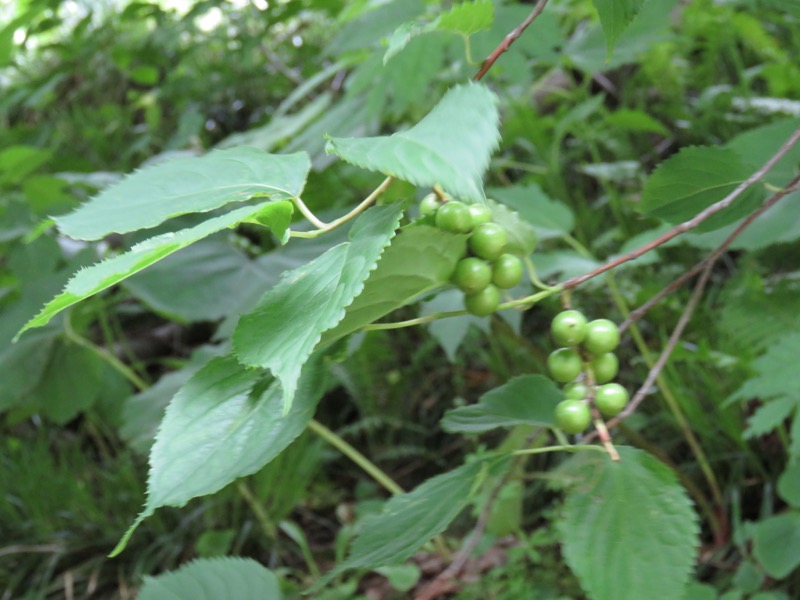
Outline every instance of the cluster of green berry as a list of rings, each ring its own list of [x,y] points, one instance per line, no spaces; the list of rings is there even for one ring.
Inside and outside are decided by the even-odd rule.
[[[488,206],[481,204],[468,205],[455,200],[442,201],[437,194],[432,193],[425,197],[420,204],[420,214],[433,218],[437,228],[453,233],[470,234],[468,245],[469,254],[461,259],[456,265],[452,279],[454,285],[465,293],[464,302],[467,311],[478,316],[486,316],[496,311],[501,299],[500,290],[513,288],[521,281],[523,274],[523,265],[519,257],[507,252],[508,233],[502,226],[492,221],[492,213]]]
[[[583,432],[589,425],[591,420],[590,398],[603,416],[609,418],[617,415],[623,410],[629,399],[628,390],[616,383],[609,383],[616,377],[619,367],[619,361],[614,351],[619,344],[620,334],[616,324],[606,319],[599,319],[588,322],[585,316],[577,310],[566,310],[556,316],[551,325],[551,333],[556,343],[561,347],[550,354],[547,364],[552,377],[557,381],[566,384],[564,388],[565,398],[555,409],[556,422],[563,431],[570,434]]]

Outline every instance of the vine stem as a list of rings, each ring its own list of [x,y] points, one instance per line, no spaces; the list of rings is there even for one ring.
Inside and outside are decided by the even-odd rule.
[[[313,238],[332,230],[360,214],[376,201],[376,200],[389,186],[394,181],[393,177],[387,176],[381,184],[372,191],[362,202],[349,212],[336,220],[326,223],[318,219],[300,198],[294,198],[294,202],[298,209],[305,218],[318,228],[314,231],[306,232],[294,231],[290,232],[290,236],[301,238]]]
[[[769,160],[724,198],[708,207],[692,218],[678,225],[650,242],[638,248],[604,264],[584,274],[569,279],[561,284],[565,289],[572,289],[599,275],[604,273],[620,265],[635,259],[644,254],[662,245],[676,237],[698,226],[712,216],[728,207],[747,189],[766,175],[775,165],[800,139],[800,128],[798,128]]]
[[[68,311],[63,320],[65,337],[74,343],[92,351],[127,380],[140,392],[147,389],[151,386],[130,368],[121,361],[109,351],[86,338],[75,332],[72,326]]]
[[[444,318],[467,315],[471,314],[465,310],[439,312],[403,321],[386,323],[375,323],[367,325],[360,329],[363,331],[388,330],[416,326]],[[526,297],[506,302],[501,304],[497,307],[497,311],[524,306],[528,307],[533,305],[546,298],[559,293],[563,290],[562,286],[555,286]]]
[[[406,492],[383,471],[356,449],[335,433],[322,424],[313,419],[309,423],[308,428],[334,447],[347,457],[393,495],[402,494]]]
[[[603,447],[592,444],[580,444],[578,445],[569,444],[565,445],[550,446],[539,448],[531,448],[514,451],[511,455],[515,456],[530,455],[557,452],[568,452],[573,453],[583,451],[592,451],[606,454],[607,450]]]
[[[689,270],[676,279],[638,308],[630,313],[620,327],[620,332],[624,331],[643,316],[649,310],[665,297],[677,289],[687,281],[702,271],[709,261],[716,262],[738,236],[757,218],[785,196],[800,189],[800,175],[798,175],[782,189],[778,191],[745,219],[740,224],[712,253]]]

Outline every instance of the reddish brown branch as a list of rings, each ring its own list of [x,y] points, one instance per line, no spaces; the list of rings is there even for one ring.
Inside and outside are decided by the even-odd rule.
[[[520,37],[525,30],[542,12],[548,0],[539,0],[527,18],[511,32],[505,38],[482,63],[480,68],[473,78],[473,81],[480,81],[503,53],[507,51],[512,44]]]
[[[800,185],[800,175],[798,175],[783,189],[777,192],[746,218],[739,225],[714,252],[672,282],[660,292],[651,298],[636,310],[632,311],[620,326],[620,332],[624,331],[632,324],[641,318],[644,314],[665,297],[677,289],[687,281],[703,270],[708,261],[716,262],[738,236],[757,218],[781,199],[787,195],[797,190]]]
[[[718,202],[711,205],[691,219],[680,224],[652,241],[601,266],[587,273],[572,278],[561,284],[564,289],[572,289],[585,282],[620,265],[635,259],[680,235],[698,226],[710,217],[730,206],[745,190],[765,176],[774,166],[800,139],[800,128],[798,128],[775,154],[761,167],[724,198]]]
[[[735,239],[758,217],[787,195],[800,189],[800,175],[798,175],[783,189],[777,192],[739,224],[735,230],[710,254],[687,273],[694,274],[701,271],[701,275],[688,302],[683,311],[664,349],[650,370],[645,380],[639,388],[628,406],[617,416],[607,423],[607,427],[612,428],[629,416],[634,413],[651,389],[678,343],[682,334],[692,315],[707,284],[714,265]],[[677,279],[654,298],[662,299],[668,290],[672,290],[689,278],[683,276]],[[651,300],[635,312],[648,308],[653,304]],[[586,435],[586,441],[595,438],[594,434]],[[631,324],[633,312],[625,322]]]

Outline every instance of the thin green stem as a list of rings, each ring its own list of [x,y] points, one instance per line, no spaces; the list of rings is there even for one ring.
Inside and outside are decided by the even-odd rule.
[[[144,391],[150,387],[148,383],[110,352],[87,339],[75,332],[71,324],[69,312],[67,313],[63,321],[65,334],[66,338],[75,343],[93,352],[97,355],[130,382],[134,387],[140,391]]]
[[[574,445],[568,444],[566,445],[550,446],[538,448],[531,448],[523,449],[512,452],[512,456],[529,455],[557,452],[568,452],[591,451],[607,454],[606,448],[596,445]]]
[[[277,531],[275,526],[272,522],[263,506],[255,496],[247,484],[245,480],[240,480],[237,484],[237,490],[255,516],[258,523],[266,537],[271,540],[277,539]]]
[[[329,223],[319,220],[300,198],[295,198],[294,202],[300,211],[318,230],[307,232],[299,232],[291,231],[289,236],[303,238],[314,238],[323,234],[336,228],[360,214],[376,201],[377,199],[389,186],[393,182],[394,178],[389,176],[358,205],[348,213],[341,217]]]
[[[307,427],[346,456],[392,494],[396,495],[405,493],[403,489],[384,472],[356,449],[335,433],[317,421],[312,419]]]
[[[431,322],[440,319],[471,314],[465,310],[454,311],[439,312],[399,322],[385,323],[375,323],[364,326],[360,330],[367,331],[396,329],[415,326]],[[497,309],[498,311],[513,308],[523,307],[527,308],[550,296],[558,294],[563,290],[562,286],[554,286],[542,291],[520,299],[514,300],[500,304]]]
[[[550,290],[552,286],[549,286],[541,281],[538,276],[535,266],[528,255],[524,259],[525,266],[528,272],[529,279],[534,286],[542,290]]]

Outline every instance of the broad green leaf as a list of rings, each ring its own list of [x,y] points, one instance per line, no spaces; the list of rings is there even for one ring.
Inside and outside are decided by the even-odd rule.
[[[422,295],[448,283],[455,267],[466,251],[466,236],[450,234],[429,226],[415,226],[402,229],[381,257],[376,269],[369,275],[363,291],[347,309],[347,314],[338,326],[323,335],[322,345],[326,345],[368,324],[417,299]]]
[[[678,482],[674,472],[648,453],[629,447],[617,447],[622,461],[614,462],[605,454],[584,452],[572,459],[565,470],[580,481],[568,492],[559,526],[566,561],[578,578],[583,588],[593,600],[638,600],[651,597],[656,589],[659,600],[681,600],[693,570],[699,538],[697,516],[685,491]]]
[[[659,165],[646,182],[642,194],[640,209],[644,214],[662,219],[670,223],[675,224],[688,220],[712,204],[721,200],[751,174],[739,157],[738,153],[730,149],[715,147],[686,147]],[[696,231],[711,231],[729,224],[748,214],[758,206],[763,196],[759,190],[750,189],[742,194],[730,207],[706,220]]]
[[[677,4],[677,0],[646,0],[631,24],[624,30],[614,44],[613,55],[608,54],[608,38],[601,24],[590,25],[575,32],[564,46],[561,55],[576,67],[587,73],[596,73],[618,68],[623,65],[637,62],[641,57],[654,49],[660,43],[675,37],[675,33],[672,29],[670,15]]]
[[[355,221],[349,236],[349,241],[336,246],[306,265],[286,274],[276,286],[265,294],[255,309],[241,318],[234,333],[233,342],[237,356],[246,364],[270,369],[281,382],[284,390],[285,411],[291,406],[295,388],[302,367],[324,332],[336,326],[345,317],[345,310],[363,290],[365,281],[394,235],[402,213],[402,204],[393,204],[370,208]]]
[[[607,57],[610,57],[613,51],[615,43],[622,33],[628,26],[634,18],[646,0],[592,0],[597,11],[602,25],[606,40],[607,52]]]
[[[555,407],[563,398],[563,394],[551,380],[541,375],[522,375],[512,379],[503,385],[488,392],[482,396],[477,404],[448,410],[441,421],[441,425],[444,430],[453,433],[479,433],[500,427],[509,427],[523,424],[550,427],[555,427],[554,413]]]
[[[269,261],[249,258],[245,253],[220,239],[200,241],[168,257],[144,271],[126,280],[123,285],[132,294],[158,313],[182,322],[217,320],[229,315],[238,314],[253,307],[264,292],[275,281]]]
[[[214,493],[237,478],[255,473],[279,454],[304,431],[324,390],[324,374],[319,358],[308,361],[298,382],[295,401],[287,415],[283,410],[284,402],[282,389],[277,381],[269,381],[261,370],[244,367],[231,355],[213,359],[190,378],[169,404],[150,453],[150,469],[148,479],[148,497],[143,511],[119,543],[113,554],[120,553],[137,526],[161,506],[183,506],[193,498]]]
[[[787,576],[800,565],[800,511],[792,510],[780,515],[771,517],[754,524],[753,543],[754,541],[753,551],[755,558],[760,562],[767,574],[776,579],[781,579]]]
[[[318,586],[349,569],[371,569],[403,562],[436,535],[442,533],[447,527],[469,503],[476,486],[476,481],[485,469],[485,463],[475,460],[449,472],[429,479],[410,492],[392,497],[386,503],[381,513],[366,517],[346,560],[325,576]]]
[[[574,216],[570,208],[563,203],[549,198],[536,183],[523,186],[516,186],[505,188],[492,188],[488,190],[489,195],[518,213],[520,217],[532,225],[539,239],[559,238],[571,232],[574,227]]]
[[[81,412],[92,406],[100,394],[103,383],[103,374],[105,363],[91,350],[74,344],[58,343],[55,348],[37,386],[25,403],[38,405],[39,412],[57,424],[65,424]]]
[[[63,292],[47,304],[38,315],[29,321],[18,333],[17,338],[27,329],[44,325],[57,314],[68,307],[114,285],[171,254],[201,239],[226,228],[235,226],[244,221],[254,221],[270,227],[278,236],[282,236],[290,222],[293,206],[289,201],[282,201],[242,207],[224,215],[203,222],[196,226],[173,233],[168,233],[153,237],[132,247],[129,251],[96,264],[80,271],[68,282]]]
[[[405,47],[411,39],[419,35],[440,31],[455,33],[467,37],[479,31],[487,29],[491,26],[493,20],[494,6],[490,0],[476,0],[463,2],[454,6],[429,23],[417,22],[408,22],[398,27],[389,39],[388,48],[383,59],[384,64]]]
[[[751,129],[735,137],[727,143],[726,147],[737,152],[748,170],[752,173],[762,166],[781,147],[800,125],[800,119],[794,118],[779,121]],[[797,166],[800,161],[800,145],[795,145],[766,175],[764,180],[777,187],[785,186],[797,172]]]
[[[797,397],[796,391],[800,383],[800,374],[797,369],[796,358],[800,353],[800,333],[794,332],[789,333],[771,344],[765,353],[753,361],[751,366],[757,375],[745,382],[743,386],[732,395],[730,400],[748,400],[755,398],[766,400],[773,398],[788,398],[792,399]]]
[[[522,256],[528,256],[534,251],[537,245],[538,241],[534,227],[515,211],[501,203],[489,200],[488,203],[492,211],[493,221],[500,225],[505,229],[508,236],[508,241],[506,251],[510,253]]]
[[[670,136],[670,131],[657,119],[645,112],[627,109],[621,109],[607,115],[605,119],[607,124],[620,131],[629,131],[639,133],[656,133],[665,137]]]
[[[788,466],[779,478],[777,487],[779,495],[791,506],[795,508],[800,508],[800,460],[799,460]]]
[[[285,201],[299,195],[303,188],[310,165],[308,156],[304,153],[272,155],[253,148],[241,147],[214,151],[202,157],[178,159],[154,165],[128,176],[119,183],[106,189],[71,213],[54,218],[62,234],[78,239],[89,240],[100,239],[112,232],[124,233],[155,226],[167,220],[187,213],[206,212],[219,208],[229,203],[245,201],[255,197],[267,197],[275,201]]]
[[[283,598],[277,577],[269,570],[252,560],[234,557],[195,560],[177,570],[154,577],[145,577],[145,581],[137,596],[137,600],[220,600],[224,599],[247,600],[279,600]]]
[[[410,129],[387,137],[359,138],[330,138],[325,150],[357,166],[405,180],[417,186],[432,186],[437,184],[457,198],[474,201],[484,200],[482,177],[488,166],[491,153],[499,144],[499,121],[496,96],[486,87],[480,84],[467,84],[452,88],[428,115]]]

